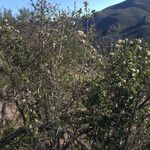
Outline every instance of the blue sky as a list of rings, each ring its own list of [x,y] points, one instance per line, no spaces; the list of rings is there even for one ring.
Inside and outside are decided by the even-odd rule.
[[[11,9],[13,10],[13,14],[15,14],[19,8],[26,7],[30,7],[30,2],[31,4],[30,0],[0,0],[0,9],[7,8],[7,9]],[[125,0],[88,0],[90,9],[101,10],[107,7],[121,2]],[[84,0],[47,0],[52,3],[56,3],[58,4],[60,8],[66,9],[69,6],[70,9],[73,9],[74,3],[74,1],[76,1],[76,5],[78,9],[79,8],[83,7],[83,4]],[[35,1],[37,0],[32,0]]]

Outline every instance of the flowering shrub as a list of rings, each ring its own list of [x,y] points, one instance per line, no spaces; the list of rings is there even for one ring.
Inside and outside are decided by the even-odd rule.
[[[118,126],[121,125],[121,129],[117,129],[116,142],[118,138],[122,148],[128,144],[129,150],[131,145],[141,149],[140,145],[142,139],[143,140],[145,136],[149,137],[148,129],[147,124],[143,124],[139,125],[139,121],[147,122],[149,113],[150,113],[149,108],[149,104],[150,76],[150,69],[149,65],[150,63],[148,55],[149,49],[149,44],[144,42],[139,39],[135,39],[134,41],[130,41],[127,39],[123,40],[120,40],[117,42],[119,45],[110,58],[110,69],[107,79],[108,77],[110,91],[108,92],[112,93],[111,98],[113,102],[113,112],[119,120],[117,121],[119,122]],[[136,145],[133,144],[134,139],[136,139]],[[146,131],[139,133],[139,130]],[[141,139],[137,138],[141,135]],[[148,143],[145,138],[145,143]],[[144,133],[147,132],[147,135]]]
[[[113,51],[107,59],[98,53],[89,36],[88,29],[85,34],[76,19],[80,19],[81,12],[77,10],[77,14],[71,16],[66,13],[57,13],[54,6],[49,5],[44,1],[39,0],[36,4],[32,4],[34,10],[31,17],[20,22],[21,18],[12,25],[8,20],[2,19],[0,25],[0,64],[3,71],[3,95],[2,102],[12,103],[15,107],[18,115],[15,122],[9,120],[5,120],[1,129],[0,142],[0,148],[9,149],[60,149],[62,150],[69,149],[142,149],[148,147],[150,134],[149,132],[149,117],[150,113],[149,106],[150,77],[149,56],[150,58],[149,44],[137,39],[131,41],[127,39],[117,41]],[[87,3],[85,5],[87,11]]]

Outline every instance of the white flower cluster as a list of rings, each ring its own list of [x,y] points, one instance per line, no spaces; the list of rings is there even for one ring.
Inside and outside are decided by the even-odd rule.
[[[139,73],[139,70],[134,68],[130,69],[133,71],[131,72]]]
[[[8,22],[7,19],[4,20],[5,21],[5,25],[2,26],[0,26],[0,32],[1,30],[4,30],[4,31],[7,30],[7,31],[10,31],[19,34],[20,33],[19,30],[16,29],[12,26],[7,23]],[[6,21],[5,20],[6,20]]]
[[[125,40],[122,40],[120,39],[116,42],[119,44],[124,44],[125,42]]]
[[[71,21],[72,25],[75,26],[77,24],[73,21]]]
[[[65,36],[64,35],[63,40],[67,40],[68,38],[69,37]]]
[[[80,38],[86,38],[86,36],[84,32],[80,30],[78,30],[77,33]]]
[[[122,45],[126,43],[126,40],[123,40],[119,39],[115,45],[115,48],[120,48]]]
[[[8,19],[4,19],[4,22],[7,23],[8,21]]]
[[[56,43],[53,42],[53,48],[57,47],[56,46]]]
[[[139,74],[140,71],[137,69],[133,68],[131,69],[132,73],[132,77],[134,77],[138,74]]]
[[[130,40],[127,38],[126,38],[123,40],[119,39],[116,44],[115,47],[115,48],[119,48],[123,45],[127,43],[130,45],[138,44],[136,45],[139,47],[136,47],[140,50],[142,50],[142,47],[139,45],[143,42],[142,41],[141,39],[135,39],[135,41]]]
[[[116,48],[120,48],[122,46],[120,44],[116,44],[115,47]]]
[[[129,44],[132,45],[135,43],[133,41],[129,41]]]
[[[137,46],[138,50],[142,50],[142,47],[141,46]]]
[[[143,40],[139,39],[134,40],[138,43],[136,44],[141,44],[143,42],[141,41]]]
[[[90,48],[92,49],[92,54],[93,54],[97,53],[96,49],[91,45],[90,44]]]
[[[147,56],[150,56],[150,51],[147,51]]]
[[[112,56],[116,53],[111,52],[110,55]]]
[[[77,31],[77,36],[80,41],[84,44],[86,44],[86,39],[85,41],[86,36],[84,32],[80,30]]]

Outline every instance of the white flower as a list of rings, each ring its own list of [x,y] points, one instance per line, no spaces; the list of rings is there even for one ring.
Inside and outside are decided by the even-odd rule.
[[[86,38],[86,36],[84,32],[80,30],[78,30],[77,33],[79,37]]]
[[[20,40],[22,40],[22,37],[19,37]]]
[[[94,52],[96,52],[96,49],[94,48],[91,50]]]
[[[131,99],[133,99],[133,96],[128,97]]]
[[[75,26],[75,22],[73,21],[71,22],[73,26]]]
[[[95,56],[92,56],[92,59],[95,59]]]
[[[8,19],[4,19],[4,22],[8,22]]]
[[[125,111],[123,109],[122,113],[125,114]]]
[[[138,46],[137,48],[140,50],[142,50],[142,47]]]
[[[147,51],[147,55],[150,56],[150,51]]]
[[[31,109],[29,109],[29,112],[33,112],[33,110]]]
[[[135,75],[135,73],[132,73],[132,77],[136,76]]]
[[[19,33],[19,30],[15,30],[15,32]]]
[[[36,137],[37,136],[39,132],[38,131],[37,129],[35,132]]]
[[[31,94],[31,92],[28,88],[28,93]]]
[[[66,39],[69,37],[65,36],[63,38],[64,40],[68,40]]]
[[[117,42],[119,44],[121,44],[123,42],[120,38]]]
[[[120,81],[118,84],[118,85],[120,88],[122,84],[121,83]]]
[[[45,63],[46,68],[48,65],[48,63]]]
[[[134,72],[136,72],[136,69],[132,68],[131,70]]]
[[[36,112],[35,111],[32,112],[35,116]]]
[[[30,129],[34,128],[33,127],[30,123],[29,128]]]
[[[81,40],[81,41],[84,45],[86,42],[85,40]]]
[[[129,44],[132,45],[133,45],[133,41],[129,41]]]
[[[139,70],[137,68],[136,72],[139,73]]]
[[[35,122],[38,123],[39,122],[38,119],[35,119]]]
[[[50,70],[48,69],[47,68],[47,73],[50,74],[51,74]]]
[[[127,42],[124,40],[122,40],[122,43],[125,44]]]
[[[126,83],[126,80],[124,79],[123,78],[122,82]]]
[[[111,56],[115,55],[113,54],[115,53],[110,53]]]
[[[56,43],[53,43],[53,48],[57,47],[56,46]]]
[[[50,108],[54,111],[55,109],[54,105],[53,107]]]
[[[120,45],[118,44],[115,45],[116,48],[120,48]]]
[[[6,27],[9,29],[7,30],[11,30],[11,26]]]
[[[124,39],[126,43],[127,42],[130,40],[127,38]]]
[[[25,102],[27,101],[24,99],[22,99],[23,104]]]
[[[136,40],[138,44],[141,44],[142,42],[142,40],[140,39],[138,39]]]

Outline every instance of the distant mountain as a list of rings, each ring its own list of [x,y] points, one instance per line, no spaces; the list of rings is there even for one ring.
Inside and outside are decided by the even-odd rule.
[[[116,5],[114,5],[103,10],[95,13],[94,16],[94,22],[96,26],[97,36],[100,37],[104,37],[121,38],[126,38],[124,37],[132,38],[150,38],[150,0],[127,0],[123,2]]]

